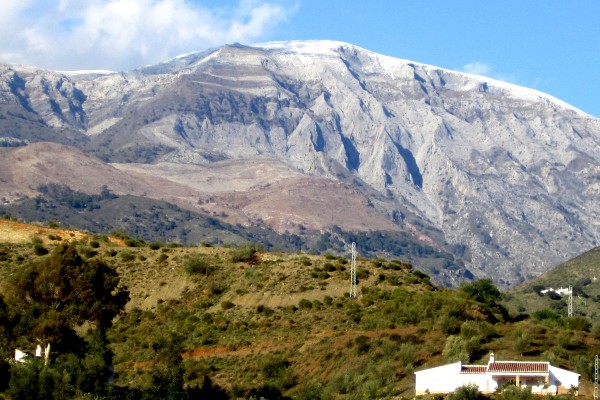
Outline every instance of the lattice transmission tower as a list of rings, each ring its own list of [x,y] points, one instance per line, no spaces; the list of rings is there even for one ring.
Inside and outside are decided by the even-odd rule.
[[[599,359],[597,354],[595,357],[594,377],[594,400],[598,400],[598,387]]]
[[[355,298],[357,297],[356,290],[357,281],[356,270],[356,246],[355,242],[352,242],[351,253],[351,266],[350,289],[350,298]]]
[[[572,317],[573,315],[573,293],[572,286],[569,286],[568,297],[568,317]]]

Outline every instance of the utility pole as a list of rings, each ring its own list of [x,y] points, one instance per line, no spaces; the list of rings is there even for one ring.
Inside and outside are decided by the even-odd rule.
[[[356,287],[357,283],[356,270],[356,246],[355,242],[352,242],[351,258],[351,262],[350,293],[350,298],[356,298]]]

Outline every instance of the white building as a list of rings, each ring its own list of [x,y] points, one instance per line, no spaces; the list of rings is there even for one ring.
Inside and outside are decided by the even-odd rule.
[[[493,393],[507,383],[512,381],[517,387],[531,387],[532,393],[543,394],[557,394],[566,393],[573,388],[578,390],[580,375],[551,365],[547,362],[500,361],[496,361],[492,352],[487,365],[464,365],[460,362],[415,372],[416,379],[415,394],[420,395],[431,393],[449,393],[464,385],[471,384],[477,385],[481,393]]]

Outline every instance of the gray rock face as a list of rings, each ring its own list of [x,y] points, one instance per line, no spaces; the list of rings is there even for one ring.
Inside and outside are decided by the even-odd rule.
[[[191,164],[205,167],[223,160],[273,159],[309,177],[337,180],[343,176],[356,179],[381,196],[374,208],[397,226],[409,223],[402,216],[413,215],[424,225],[433,227],[444,233],[441,241],[464,253],[474,275],[493,277],[498,283],[510,285],[539,273],[598,244],[600,221],[600,121],[548,95],[505,83],[380,55],[340,42],[285,42],[248,47],[236,45],[180,57],[163,64],[126,73],[68,76],[51,72],[21,71],[7,66],[0,68],[0,116],[18,110],[28,120],[35,120],[44,132],[69,132],[71,142],[111,163]],[[40,135],[26,135],[17,129],[11,136],[21,139],[40,139]],[[330,223],[344,226],[341,220]]]

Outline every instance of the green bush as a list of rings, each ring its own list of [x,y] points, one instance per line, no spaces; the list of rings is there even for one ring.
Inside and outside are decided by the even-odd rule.
[[[414,364],[416,357],[416,350],[415,346],[411,343],[406,342],[401,344],[397,354],[398,360],[403,367]]]
[[[325,271],[330,272],[336,271],[336,267],[331,263],[330,262],[326,262],[323,267],[324,267]]]
[[[311,309],[313,305],[311,301],[303,298],[299,302],[299,308],[302,309]]]
[[[590,331],[592,325],[591,324],[588,319],[582,316],[574,316],[576,317],[572,317],[565,319],[565,324],[567,328],[575,330],[586,331]]]
[[[187,260],[184,265],[184,270],[190,275],[202,274],[203,275],[210,275],[214,271],[214,267],[211,267],[207,261],[203,258],[199,256],[193,256]]]
[[[360,355],[367,353],[370,349],[371,347],[370,340],[367,336],[363,335],[359,335],[354,339],[354,343],[356,346],[357,353]]]
[[[513,385],[505,387],[502,393],[502,400],[530,400],[535,398],[531,392],[531,387],[521,388]]]
[[[553,311],[548,309],[543,309],[537,311],[533,313],[533,317],[537,320],[541,321],[544,320],[555,320],[559,319],[559,315]]]
[[[122,261],[125,262],[131,261],[135,259],[135,255],[130,251],[126,250],[123,250],[119,255]]]
[[[235,249],[231,252],[231,258],[232,262],[256,262],[256,254],[258,250],[257,245],[253,244],[249,244],[242,246]]]
[[[477,385],[473,384],[468,384],[457,388],[455,392],[449,395],[448,400],[485,400],[486,398],[479,390]]]
[[[463,338],[459,336],[452,335],[447,337],[444,349],[442,355],[445,361],[449,363],[460,361],[464,363],[470,361],[470,356],[467,349],[467,343]]]
[[[235,307],[235,304],[230,301],[224,301],[222,302],[221,303],[221,307],[223,310],[227,310],[231,309]]]
[[[38,256],[40,256],[48,254],[48,250],[41,244],[39,243],[35,243],[33,247],[34,253],[35,254]]]
[[[125,244],[129,247],[142,247],[145,245],[145,241],[141,239],[125,238],[124,240]]]

